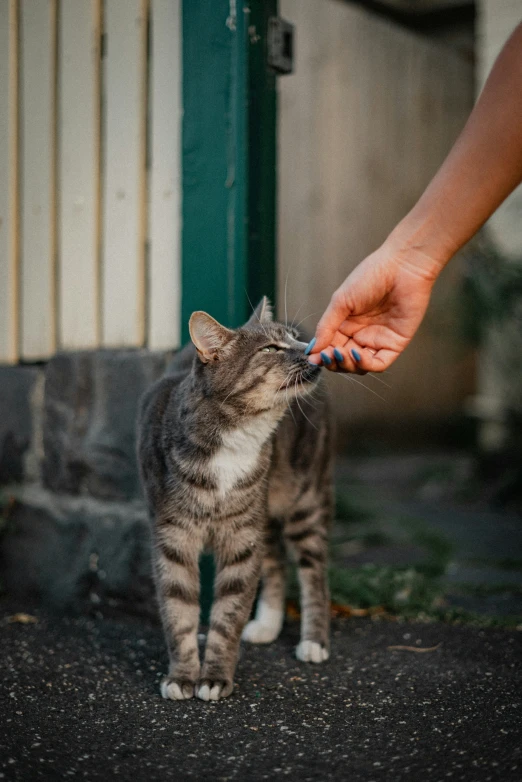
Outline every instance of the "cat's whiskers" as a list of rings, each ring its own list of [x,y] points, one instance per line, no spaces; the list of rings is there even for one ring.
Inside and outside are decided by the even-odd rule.
[[[306,395],[301,396],[302,401],[307,403],[314,409],[316,409],[316,405],[312,404],[311,399],[318,403],[321,401],[320,396],[322,393],[323,395],[327,392],[323,384],[317,384],[312,386]],[[303,373],[302,369],[299,375],[299,379],[302,383],[303,379]]]
[[[294,326],[292,327],[297,329],[303,322],[309,318],[318,314],[322,311],[316,311],[304,317]]]
[[[286,376],[280,385],[276,392],[276,394],[281,390],[283,389],[285,385],[288,385],[288,381],[292,373],[292,370],[289,370]]]
[[[289,400],[288,391],[288,385],[285,389],[285,394],[287,401],[288,408],[289,410],[295,426],[297,426],[297,424],[292,408],[291,400]]]
[[[350,382],[356,383],[381,400],[385,402],[389,401],[383,397],[360,381],[355,379],[355,378],[348,374],[337,373],[339,377]]]
[[[301,303],[294,315],[293,320],[292,318],[291,328],[294,328],[294,324],[298,314],[301,309],[303,305],[303,303]]]
[[[317,409],[317,405],[312,402],[318,403],[320,401],[315,395],[314,390],[311,391],[309,391],[307,395],[302,397],[302,401],[307,403],[313,410]]]
[[[287,286],[289,274],[290,272],[290,268],[288,268],[285,281],[284,294],[285,319],[285,323],[286,325],[288,321],[287,310]]]
[[[292,370],[290,370],[281,384],[274,394],[274,401],[277,397],[277,394],[284,388],[285,392],[285,396],[287,404],[288,409],[289,409],[295,424],[296,424],[295,418],[293,414],[291,403],[288,396],[288,381],[290,377]]]
[[[380,383],[389,389],[393,388],[392,387],[391,385],[387,383],[381,378],[375,374],[370,372],[368,374],[368,378],[372,378]]]
[[[268,334],[262,323],[256,310],[252,304],[251,300],[245,287],[245,292],[249,303],[251,308],[252,308],[253,313],[256,314],[256,317],[264,333],[266,338],[269,339]]]
[[[235,389],[232,389],[231,391],[220,404],[220,406],[222,409],[228,399],[235,391]]]
[[[298,391],[297,386],[298,378],[296,375],[295,382],[295,399],[298,407],[300,411],[304,417],[317,432],[317,428],[308,417],[305,413],[301,406],[299,402],[298,395]]]

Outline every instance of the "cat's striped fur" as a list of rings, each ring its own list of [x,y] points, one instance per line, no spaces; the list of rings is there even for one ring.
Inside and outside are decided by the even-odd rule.
[[[216,700],[231,693],[241,635],[250,642],[268,643],[276,638],[283,624],[286,548],[296,558],[301,589],[302,629],[297,655],[302,661],[321,662],[329,656],[329,597],[327,581],[327,533],[332,509],[331,452],[330,426],[323,396],[311,403],[304,399],[316,385],[320,370],[307,362],[295,331],[272,321],[270,306],[265,298],[244,327],[234,331],[226,329],[204,313],[194,313],[189,324],[193,343],[176,356],[170,373],[151,388],[142,402],[139,426],[139,457],[143,485],[153,519],[154,569],[158,600],[170,658],[170,669],[160,688],[165,698]],[[203,664],[199,661],[197,635],[199,616],[199,555],[205,546],[214,550],[216,565],[214,598]],[[261,574],[262,586],[255,619],[248,621]]]

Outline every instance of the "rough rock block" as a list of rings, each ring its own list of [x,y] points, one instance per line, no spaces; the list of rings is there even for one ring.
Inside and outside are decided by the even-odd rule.
[[[167,358],[165,354],[139,350],[59,353],[47,364],[43,432],[44,456],[42,473],[44,485],[54,491],[76,494],[85,494],[104,499],[131,499],[141,496],[136,458],[136,417],[139,399],[143,393],[164,371]]]
[[[148,613],[155,612],[150,560],[150,536],[144,504],[137,502],[108,502],[85,497],[58,496],[37,486],[15,489],[10,503],[4,514],[7,523],[0,541],[0,569],[3,587],[9,594],[25,598],[40,598],[57,609],[83,610],[87,607],[110,604]]]
[[[30,445],[33,432],[32,396],[35,385],[43,370],[37,368],[0,366],[0,484],[23,480],[24,474],[24,457]]]

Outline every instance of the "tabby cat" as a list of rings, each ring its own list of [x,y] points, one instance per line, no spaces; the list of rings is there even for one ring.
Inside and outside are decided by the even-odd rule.
[[[230,331],[204,312],[193,312],[189,325],[192,342],[176,355],[168,374],[149,390],[142,401],[139,424],[139,458],[143,486],[153,522],[153,568],[162,621],[170,659],[169,672],[160,685],[164,698],[218,700],[231,694],[240,638],[253,643],[269,643],[277,637],[283,624],[285,588],[285,548],[296,558],[301,592],[302,625],[297,657],[303,661],[318,663],[329,658],[329,596],[327,580],[327,533],[332,510],[332,463],[330,425],[324,399],[306,400],[318,382],[320,369],[308,363],[296,330],[273,321],[269,301],[264,297],[245,326]],[[197,635],[199,616],[199,556],[205,546],[213,549],[216,562],[214,598],[203,664],[199,660]],[[254,620],[248,622],[260,575],[262,586]]]

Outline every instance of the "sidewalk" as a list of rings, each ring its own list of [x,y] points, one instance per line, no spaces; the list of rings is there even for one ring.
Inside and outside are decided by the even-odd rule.
[[[504,510],[491,502],[487,486],[474,484],[474,472],[467,456],[425,453],[339,460],[337,475],[338,509],[332,548],[332,595],[337,603],[383,607],[400,618],[376,613],[372,618],[337,619],[333,622],[331,659],[321,668],[300,663],[293,655],[299,632],[298,621],[288,621],[281,638],[269,647],[242,646],[234,695],[219,704],[164,702],[159,695],[159,681],[168,664],[161,629],[144,618],[132,618],[93,601],[91,617],[68,618],[10,598],[0,599],[0,655],[3,671],[0,687],[0,781],[62,780],[69,778],[138,782],[212,780],[216,782],[285,779],[313,782],[336,780],[354,782],[442,782],[446,780],[519,782],[522,778],[522,520],[517,504]],[[38,620],[26,624],[10,621],[19,611]],[[431,621],[441,614],[464,624]]]
[[[519,488],[511,505],[504,507],[494,501],[494,483],[479,480],[473,457],[465,454],[437,452],[414,453],[339,459],[337,473],[338,497],[341,503],[333,538],[332,561],[347,575],[372,564],[379,568],[402,571],[408,568],[424,577],[423,585],[429,597],[434,595],[447,611],[474,613],[485,620],[515,625],[522,622],[522,517]],[[407,599],[403,605],[395,605],[401,611],[408,608]]]
[[[333,628],[331,660],[320,668],[297,662],[292,654],[298,632],[298,622],[289,622],[280,640],[267,647],[243,647],[236,677],[237,691],[227,700],[213,705],[196,700],[180,703],[161,700],[158,683],[167,662],[160,628],[129,619],[56,617],[4,599],[0,604],[0,652],[3,671],[1,687],[0,779],[27,782],[40,779],[128,780],[132,782],[170,780],[273,780],[379,782],[463,780],[470,782],[497,780],[518,782],[522,777],[521,737],[522,709],[522,632],[364,619],[336,620]],[[6,620],[20,610],[35,615],[38,621],[27,625]],[[390,649],[390,645],[439,648],[422,653]]]

